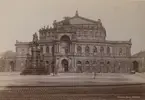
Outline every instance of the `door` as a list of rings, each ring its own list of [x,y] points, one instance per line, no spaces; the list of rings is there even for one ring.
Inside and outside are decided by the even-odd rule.
[[[68,61],[65,59],[63,59],[62,62],[62,66],[64,70],[64,72],[68,72],[69,70]]]

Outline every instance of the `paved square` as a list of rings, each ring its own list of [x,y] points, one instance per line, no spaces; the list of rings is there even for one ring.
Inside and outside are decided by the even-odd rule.
[[[93,73],[59,73],[59,74],[55,76],[49,75],[28,75],[22,76],[24,75],[18,75],[21,73],[7,73],[3,72],[1,73],[0,74],[0,86],[73,86],[96,85],[110,85],[127,84],[136,84],[145,83],[145,78],[140,76],[141,75],[136,74],[132,75],[130,74],[108,73],[102,73],[97,74],[95,79],[93,79]]]

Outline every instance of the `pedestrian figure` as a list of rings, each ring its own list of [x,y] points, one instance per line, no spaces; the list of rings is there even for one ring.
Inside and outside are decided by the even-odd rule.
[[[94,72],[94,77],[93,78],[95,79],[97,74],[95,70]]]
[[[95,79],[97,74],[96,70],[97,71],[96,67],[97,68],[95,65],[93,68],[94,72],[93,73],[93,79]]]

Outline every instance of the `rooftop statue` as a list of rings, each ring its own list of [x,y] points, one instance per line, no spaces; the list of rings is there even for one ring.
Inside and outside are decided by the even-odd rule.
[[[36,32],[34,35],[33,33],[33,42],[36,43],[38,42],[38,36]]]
[[[57,23],[55,19],[53,22],[53,25],[55,29],[57,26],[57,24],[55,23]]]
[[[69,19],[71,17],[64,17],[63,25],[69,25],[70,24]]]
[[[75,16],[79,16],[78,10],[77,9]]]
[[[101,19],[98,19],[98,26],[101,27],[102,27],[102,24]]]

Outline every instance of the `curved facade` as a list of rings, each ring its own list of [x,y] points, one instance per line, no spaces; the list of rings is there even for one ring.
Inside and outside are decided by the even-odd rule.
[[[131,53],[131,40],[127,41],[112,41],[106,40],[106,36],[107,34],[105,29],[100,19],[96,21],[92,20],[79,16],[78,12],[76,12],[75,16],[71,17],[65,17],[64,20],[60,21],[54,21],[53,23],[53,27],[45,27],[40,29],[39,32],[39,43],[42,55],[43,53],[44,55],[44,59],[47,64],[51,66],[51,64],[54,57],[55,61],[55,64],[58,72],[92,72],[97,71],[95,72],[109,73],[107,72],[114,73],[127,73],[131,71],[132,70]],[[25,67],[24,66],[26,55],[27,53],[31,53],[30,51],[29,44],[31,43],[22,42],[18,42],[18,40],[16,44],[17,60],[17,70],[21,70]]]

